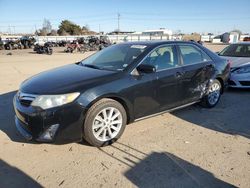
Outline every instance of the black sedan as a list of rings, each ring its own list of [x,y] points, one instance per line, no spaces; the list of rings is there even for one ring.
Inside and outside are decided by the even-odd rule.
[[[124,43],[111,46],[79,62],[41,73],[23,82],[18,92],[14,98],[15,120],[17,129],[26,139],[41,142],[65,143],[81,141],[83,138],[93,146],[104,146],[112,143],[120,137],[128,123],[171,110],[178,109],[199,102],[207,107],[214,107],[218,102],[228,79],[230,70],[230,66],[228,62],[199,44],[190,42],[154,41],[152,42],[138,42]]]

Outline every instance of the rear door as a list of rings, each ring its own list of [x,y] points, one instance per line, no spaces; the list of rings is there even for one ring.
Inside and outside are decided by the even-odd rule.
[[[182,81],[181,79],[182,91],[182,104],[185,104],[199,100],[204,93],[207,86],[210,78],[211,78],[215,71],[214,64],[210,57],[202,50],[198,47],[192,44],[180,44],[176,46],[178,46],[178,50],[180,54],[181,62],[183,70]]]

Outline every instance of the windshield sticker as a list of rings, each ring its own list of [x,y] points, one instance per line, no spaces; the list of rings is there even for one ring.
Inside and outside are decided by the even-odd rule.
[[[132,45],[131,48],[143,49],[147,47],[148,46],[142,45]]]

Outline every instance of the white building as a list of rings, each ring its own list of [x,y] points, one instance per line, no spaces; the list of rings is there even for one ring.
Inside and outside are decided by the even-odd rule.
[[[157,36],[163,35],[167,35],[172,36],[173,34],[172,30],[167,29],[163,28],[159,28],[161,29],[151,30],[146,30],[142,32],[142,35],[159,35]]]

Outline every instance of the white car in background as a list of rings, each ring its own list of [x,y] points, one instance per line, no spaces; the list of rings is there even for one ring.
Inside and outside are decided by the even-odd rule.
[[[231,75],[229,81],[228,80],[229,87],[240,88],[250,88],[250,42],[240,42],[242,43],[238,43],[232,44],[228,46],[219,53],[217,54],[226,59],[230,61],[231,67]]]

